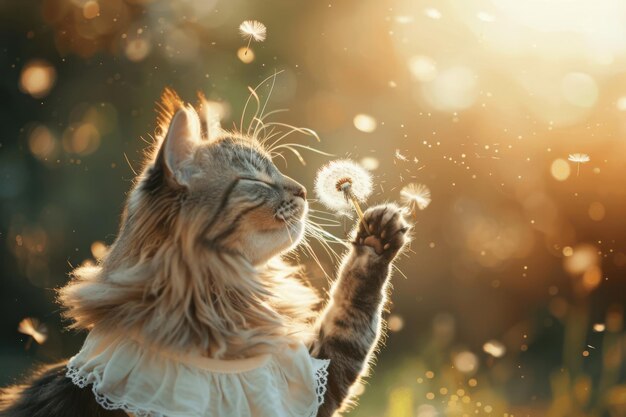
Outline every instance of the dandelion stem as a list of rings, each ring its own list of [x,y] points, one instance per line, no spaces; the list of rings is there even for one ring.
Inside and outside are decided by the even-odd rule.
[[[349,197],[351,201],[352,202],[356,212],[360,219],[363,223],[364,227],[366,224],[364,220],[364,215],[362,210],[355,196],[350,193]]]

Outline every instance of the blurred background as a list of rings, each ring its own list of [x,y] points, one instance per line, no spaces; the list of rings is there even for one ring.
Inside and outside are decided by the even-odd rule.
[[[189,102],[202,90],[221,113],[223,127],[238,126],[251,85],[263,100],[269,97],[270,83],[261,81],[278,72],[267,110],[290,109],[267,119],[314,129],[322,141],[294,133],[290,141],[361,162],[373,174],[376,188],[369,205],[392,200],[409,206],[416,229],[410,252],[398,262],[388,320],[389,336],[365,385],[359,406],[349,415],[357,417],[517,416],[626,416],[626,335],[623,324],[626,289],[626,4],[621,0],[385,0],[308,2],[299,0],[0,0],[0,385],[12,383],[33,365],[73,355],[85,335],[64,331],[53,291],[67,281],[70,269],[85,262],[95,262],[113,241],[124,199],[155,128],[155,104],[166,85],[174,88]],[[302,150],[306,165],[287,152],[275,162],[286,173],[312,189],[315,172],[329,157]],[[238,32],[239,25],[250,18],[267,26],[267,40],[250,42]],[[328,280],[309,255],[301,254],[312,283],[324,291]],[[354,220],[339,218],[325,229],[342,238]],[[324,269],[333,271],[333,259],[314,243]]]

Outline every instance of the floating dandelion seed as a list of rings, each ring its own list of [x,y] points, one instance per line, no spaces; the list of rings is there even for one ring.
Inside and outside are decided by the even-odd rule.
[[[248,43],[246,47],[246,55],[249,48],[251,41],[262,42],[266,39],[266,26],[262,23],[258,21],[254,20],[248,20],[241,23],[239,27],[239,31],[243,38],[248,40]]]
[[[573,154],[569,154],[568,159],[568,160],[572,162],[577,163],[577,176],[579,175],[580,165],[582,163],[586,163],[590,161],[590,159],[589,155],[581,153],[575,153]]]
[[[33,318],[25,318],[19,323],[18,327],[18,331],[23,334],[27,335],[31,337],[39,344],[43,344],[47,339],[47,329],[45,325],[41,323],[37,319]]]
[[[371,193],[373,185],[371,176],[366,170],[356,163],[350,160],[337,160],[329,163],[318,171],[315,186],[315,190],[318,197],[321,202],[330,209],[341,212],[349,211],[353,207],[361,219],[363,219],[363,215],[358,202],[364,202]]]
[[[400,153],[402,152],[398,149],[395,150],[395,155],[394,155],[396,159],[403,161],[408,161],[408,159],[404,154]]]
[[[407,185],[401,189],[400,195],[404,203],[411,207],[413,210],[416,206],[420,210],[424,210],[431,202],[431,191],[426,185],[422,184],[416,184],[412,183]]]

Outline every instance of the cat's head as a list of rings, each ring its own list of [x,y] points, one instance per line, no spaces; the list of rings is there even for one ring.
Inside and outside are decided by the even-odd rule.
[[[307,211],[306,190],[302,185],[281,173],[258,142],[240,135],[223,134],[216,138],[209,138],[204,118],[192,107],[184,104],[176,96],[168,98],[166,114],[162,119],[164,135],[128,200],[127,219],[159,230],[151,239],[173,238],[182,244],[241,254],[255,266],[291,248],[299,242],[304,230],[304,219]],[[135,242],[151,245],[155,242]],[[158,224],[145,224],[150,221]]]

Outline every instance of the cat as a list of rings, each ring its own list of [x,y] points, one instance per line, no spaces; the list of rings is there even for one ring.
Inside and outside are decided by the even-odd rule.
[[[325,306],[320,309],[317,293],[302,279],[299,268],[284,263],[280,257],[297,246],[303,235],[308,207],[306,188],[279,171],[260,141],[237,133],[211,134],[203,106],[194,109],[169,89],[163,94],[157,139],[127,199],[118,235],[107,256],[96,266],[82,266],[73,271],[71,281],[59,291],[59,300],[73,329],[136,334],[151,345],[168,350],[198,348],[208,357],[219,359],[238,359],[275,351],[285,345],[297,341],[305,343],[312,357],[329,360],[319,417],[328,417],[351,404],[350,389],[366,371],[381,336],[382,311],[386,303],[392,262],[408,241],[408,227],[399,208],[392,204],[370,207],[353,231],[351,245],[340,266]],[[37,370],[25,383],[4,389],[0,394],[0,417],[86,417],[127,416],[123,410],[103,408],[89,388],[80,388],[69,378],[67,361]]]

